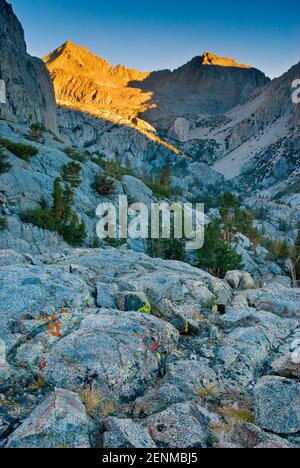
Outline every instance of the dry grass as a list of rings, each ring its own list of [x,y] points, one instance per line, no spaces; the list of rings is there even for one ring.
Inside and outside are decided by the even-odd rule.
[[[112,399],[107,399],[101,391],[82,390],[79,395],[84,405],[89,416],[94,419],[101,418],[105,418],[115,413],[117,406],[116,402]]]
[[[207,387],[200,387],[196,389],[196,392],[200,399],[204,401],[212,400],[216,399],[220,397],[220,392],[216,386],[209,386]]]
[[[225,406],[220,409],[220,414],[224,417],[234,421],[236,421],[248,423],[254,423],[255,421],[255,417],[253,413],[249,410],[245,408],[241,408],[237,409],[229,406]]]
[[[47,387],[47,385],[43,378],[40,376],[36,376],[34,384],[28,388],[28,392],[31,393],[37,393],[43,388]]]

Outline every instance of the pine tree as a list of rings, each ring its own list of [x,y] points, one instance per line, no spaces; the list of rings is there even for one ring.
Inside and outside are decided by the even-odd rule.
[[[229,192],[225,192],[222,197],[220,201],[220,213],[221,219],[223,226],[223,237],[224,241],[229,245],[231,241],[236,229],[237,214],[240,206],[240,202],[234,195]]]
[[[221,200],[221,207],[236,209],[240,207],[240,203],[239,199],[229,192],[224,192],[223,196]]]
[[[0,174],[4,173],[9,171],[12,166],[11,165],[8,161],[7,155],[6,157],[3,150],[3,147],[0,146]]]
[[[243,268],[242,258],[231,246],[226,244],[223,239],[223,233],[219,221],[212,221],[206,229],[204,245],[202,249],[199,250],[198,254],[197,267],[206,269],[213,274],[219,277],[224,277],[229,270],[238,270]]]
[[[75,193],[71,183],[62,184],[62,175],[54,181],[53,190],[53,203],[51,209],[49,209],[46,202],[42,201],[41,208],[23,213],[22,217],[25,222],[31,223],[44,229],[59,233],[63,237],[66,242],[75,247],[82,245],[87,236],[87,231],[84,223],[73,210],[74,200]]]
[[[252,227],[248,229],[248,236],[250,240],[252,243],[255,256],[257,256],[257,248],[261,239],[261,236],[256,228]]]
[[[295,242],[294,247],[291,251],[290,259],[291,263],[291,269],[292,279],[294,287],[297,287],[297,278],[299,277],[300,273],[300,229],[299,229]]]
[[[77,188],[80,186],[81,182],[81,165],[73,161],[73,162],[63,166],[61,172],[61,177],[63,181],[69,183],[73,188]]]
[[[223,227],[223,238],[225,242],[225,243],[229,244],[232,240],[235,228],[235,214],[233,210],[228,207],[224,207],[220,209],[220,214]]]
[[[167,239],[163,239],[161,249],[162,247],[162,257],[167,260],[173,260],[180,261],[184,262],[186,259],[186,255],[185,246],[183,240],[172,237],[173,238]]]
[[[114,175],[117,180],[120,180],[122,175],[121,162],[120,154],[117,150],[115,153],[115,173]]]
[[[169,165],[165,165],[161,171],[160,175],[159,176],[159,183],[163,189],[166,193],[170,192],[171,182],[171,168]]]
[[[64,189],[63,191],[62,198],[63,203],[62,220],[64,222],[68,222],[71,218],[73,213],[72,208],[74,204],[74,191],[71,185],[67,184]]]
[[[96,175],[92,184],[92,189],[100,195],[103,196],[107,197],[113,195],[116,189],[114,181],[108,176],[100,173]]]
[[[77,215],[73,213],[72,212],[71,218],[69,223],[64,223],[64,225],[62,226],[64,238],[69,244],[75,247],[82,245],[83,242],[87,235],[86,227],[83,221],[81,221]]]
[[[62,220],[63,210],[64,212],[63,194],[63,190],[61,184],[61,180],[62,179],[58,178],[54,180],[53,191],[53,202],[52,211],[53,217],[56,222],[60,222]]]

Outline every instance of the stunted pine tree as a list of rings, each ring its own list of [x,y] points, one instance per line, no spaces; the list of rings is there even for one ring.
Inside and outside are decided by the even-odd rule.
[[[235,249],[232,244],[235,238],[236,232],[241,232],[252,225],[252,219],[248,218],[246,212],[240,208],[240,200],[233,194],[229,192],[225,192],[222,196],[219,202],[220,212],[220,220],[215,220],[210,222],[206,229],[205,236],[205,240],[203,248],[199,250],[198,255],[197,267],[205,269],[216,276],[223,278],[229,270],[239,270],[243,268],[243,262],[242,257]]]
[[[63,166],[61,172],[61,177],[63,181],[69,183],[73,188],[77,188],[80,186],[81,182],[81,165],[74,161],[70,163]]]
[[[238,254],[231,245],[225,243],[222,230],[219,221],[213,221],[206,227],[204,247],[198,251],[197,267],[208,271],[212,274],[218,277],[223,278],[229,270],[239,270],[243,268],[243,261],[241,255]]]
[[[300,228],[297,236],[294,246],[291,250],[290,260],[291,262],[291,270],[292,280],[294,287],[297,287],[297,280],[298,276],[300,273]]]
[[[114,175],[117,180],[120,180],[122,175],[121,161],[121,157],[119,152],[117,150],[115,153],[115,171],[114,169],[115,174]]]
[[[11,167],[11,165],[8,161],[8,159],[6,155],[5,156],[3,147],[0,146],[0,174],[7,172],[8,172]]]
[[[64,211],[63,195],[63,191],[60,178],[56,178],[54,182],[53,189],[53,199],[52,212],[54,220],[58,222],[62,219],[63,209]]]
[[[160,175],[159,176],[159,183],[163,189],[166,193],[170,192],[171,182],[171,168],[169,165],[165,165],[161,171]]]

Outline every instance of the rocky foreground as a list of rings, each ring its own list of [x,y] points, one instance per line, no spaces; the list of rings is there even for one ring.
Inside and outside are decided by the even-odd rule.
[[[266,190],[259,194],[252,191],[242,205],[254,213],[253,225],[270,240],[294,245],[300,222],[298,178],[299,113],[290,100],[290,84],[300,65],[270,84],[261,72],[208,54],[194,60],[179,70],[144,75],[124,67],[114,67],[68,42],[46,61],[54,81],[57,100],[71,107],[57,109],[52,82],[43,62],[28,55],[21,25],[6,0],[0,0],[0,67],[6,86],[6,102],[0,106],[0,446],[8,448],[91,448],[162,448],[287,448],[300,447],[300,289],[291,289],[290,265],[272,255],[271,246],[256,245],[240,232],[236,232],[233,246],[242,257],[245,271],[229,271],[223,281],[184,263],[148,258],[144,242],[131,242],[117,250],[95,239],[96,207],[108,198],[95,190],[93,182],[118,156],[121,174],[112,174],[114,190],[109,200],[116,201],[119,195],[127,195],[131,201],[142,200],[147,206],[163,198],[153,185],[167,164],[171,172],[170,188],[184,201],[218,198],[227,190],[240,194],[240,188],[258,187]],[[48,214],[53,204],[55,182],[77,168],[78,172],[72,209],[85,224],[87,231],[83,249],[71,250],[58,222],[51,231],[31,222],[27,212],[39,209]],[[100,65],[102,72],[100,85],[95,85],[92,71]],[[149,92],[161,101],[158,107],[150,109]],[[208,212],[207,222],[219,217],[219,210],[211,208]],[[111,96],[103,95],[103,85],[111,84]],[[235,181],[225,181],[226,170],[232,177],[244,174]],[[210,86],[205,95],[201,85],[208,77]],[[96,117],[91,106],[103,109]],[[241,172],[245,157],[250,164]],[[208,165],[219,164],[217,172]],[[199,109],[209,115],[198,115]]]
[[[131,250],[97,249],[67,250],[60,254],[39,256],[20,255],[13,251],[0,251],[0,437],[2,447],[177,447],[216,447],[287,448],[300,446],[300,375],[294,352],[300,338],[300,290],[287,288],[273,281],[264,289],[255,289],[250,275],[240,272],[229,272],[224,282],[184,263],[153,259]]]

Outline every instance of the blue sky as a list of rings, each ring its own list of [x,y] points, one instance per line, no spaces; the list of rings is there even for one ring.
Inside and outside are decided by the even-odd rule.
[[[107,59],[114,65],[120,63],[143,70],[151,70],[178,67],[204,51],[210,51],[223,56],[229,56],[243,63],[255,66],[271,77],[279,76],[294,64],[300,61],[300,0],[275,1],[253,0],[249,2],[227,1],[210,0],[202,1],[175,1],[165,0],[139,1],[65,0],[58,2],[51,0],[10,0],[24,27],[29,51],[32,55],[43,56],[69,39],[80,45],[84,45],[100,56]]]

